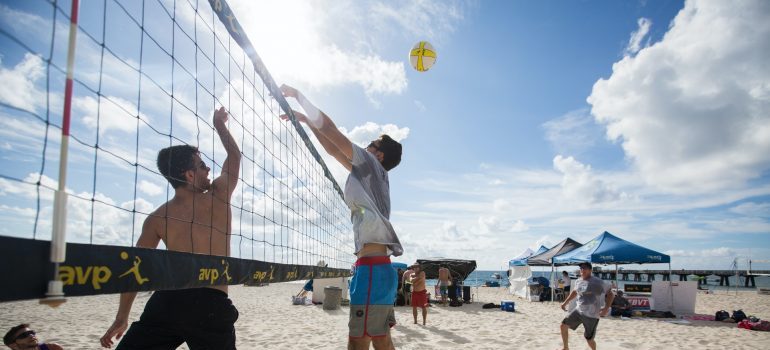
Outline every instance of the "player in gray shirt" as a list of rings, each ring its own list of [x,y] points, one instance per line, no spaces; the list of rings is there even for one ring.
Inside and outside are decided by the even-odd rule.
[[[606,316],[612,304],[615,295],[607,288],[602,280],[596,277],[592,276],[592,265],[587,262],[579,264],[581,276],[576,282],[574,288],[566,299],[561,305],[562,309],[566,311],[567,306],[573,299],[577,298],[576,307],[569,315],[562,320],[561,327],[561,333],[563,344],[563,349],[569,349],[568,338],[568,329],[574,330],[582,323],[584,327],[584,335],[590,348],[596,350],[596,343],[594,339],[600,316]],[[601,306],[601,301],[602,295],[604,295],[604,307]]]
[[[298,121],[307,125],[328,154],[332,156],[350,172],[344,190],[344,199],[351,211],[351,220],[353,224],[355,252],[358,258],[350,285],[350,312],[348,349],[368,349],[371,343],[378,349],[394,349],[389,330],[396,324],[393,306],[396,296],[398,277],[390,262],[389,255],[400,256],[403,252],[403,248],[389,220],[390,204],[388,172],[401,162],[402,145],[387,135],[383,135],[365,148],[355,145],[339,130],[331,119],[312,104],[297,89],[284,85],[280,87],[284,96],[296,99],[304,110],[305,114],[293,111]],[[288,120],[288,115],[281,115],[281,119]]]

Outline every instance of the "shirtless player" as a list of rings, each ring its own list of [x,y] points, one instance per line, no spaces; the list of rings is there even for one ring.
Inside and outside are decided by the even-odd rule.
[[[240,165],[240,149],[225,125],[229,115],[223,107],[214,112],[213,123],[214,127],[226,151],[227,156],[222,166],[222,174],[212,182],[208,179],[210,168],[202,161],[197,148],[186,145],[173,146],[161,150],[158,155],[157,164],[160,171],[175,190],[174,197],[148,216],[143,225],[141,234],[136,244],[137,247],[156,248],[162,239],[168,250],[229,257],[231,222],[230,198],[237,184]],[[227,295],[227,285],[178,290],[156,291],[148,301],[139,320],[133,323],[127,333],[129,313],[137,292],[122,293],[115,321],[101,339],[101,345],[110,348],[113,344],[113,337],[123,340],[118,344],[118,349],[175,349],[185,341],[190,348],[235,349],[235,333],[234,324],[238,317],[238,312]]]

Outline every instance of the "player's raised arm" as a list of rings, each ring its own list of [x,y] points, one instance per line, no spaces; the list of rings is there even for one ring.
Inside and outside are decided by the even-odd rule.
[[[280,87],[285,97],[293,97],[298,101],[307,114],[303,114],[296,111],[293,111],[299,122],[307,124],[326,151],[341,163],[346,169],[351,170],[352,166],[352,143],[345,135],[341,133],[332,120],[324,113],[317,108],[298,91],[294,88],[284,84]],[[289,117],[284,114],[280,117],[286,121]]]
[[[219,108],[221,109],[215,111],[213,119],[214,127],[225,149],[227,155],[222,167],[222,173],[213,182],[214,191],[224,190],[228,199],[233,192],[238,182],[241,157],[240,149],[227,128],[226,123],[228,119],[228,114],[224,107]]]

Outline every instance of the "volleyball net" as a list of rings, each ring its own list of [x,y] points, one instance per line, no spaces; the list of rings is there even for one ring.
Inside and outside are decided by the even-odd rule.
[[[0,4],[0,174],[0,271],[5,281],[0,289],[0,301],[39,298],[45,295],[47,282],[56,277],[64,283],[64,295],[86,295],[132,291],[187,288],[216,284],[279,282],[310,278],[347,276],[353,260],[352,229],[340,188],[299,123],[227,3],[221,0],[199,1],[193,0],[89,1],[73,7],[71,2],[37,0]],[[155,167],[159,149],[182,144],[198,147],[202,160],[211,166],[211,179],[221,174],[226,153],[213,126],[212,115],[220,105],[229,112],[228,128],[241,149],[239,181],[230,204],[232,219],[229,257],[169,251],[134,247],[143,223],[152,211],[173,197],[175,192]],[[56,191],[66,193],[66,259],[58,264],[50,262]],[[76,37],[71,75],[71,94],[66,94],[71,23]],[[278,119],[280,114],[291,114],[290,123]],[[329,267],[315,266],[322,259]]]

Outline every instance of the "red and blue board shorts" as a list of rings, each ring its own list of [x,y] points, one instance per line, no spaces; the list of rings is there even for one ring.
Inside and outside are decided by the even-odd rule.
[[[358,259],[355,265],[355,271],[350,283],[350,305],[349,336],[353,338],[386,336],[391,328],[396,324],[393,306],[395,301],[398,282],[397,272],[392,266],[388,256],[379,256],[375,257],[363,257]]]

